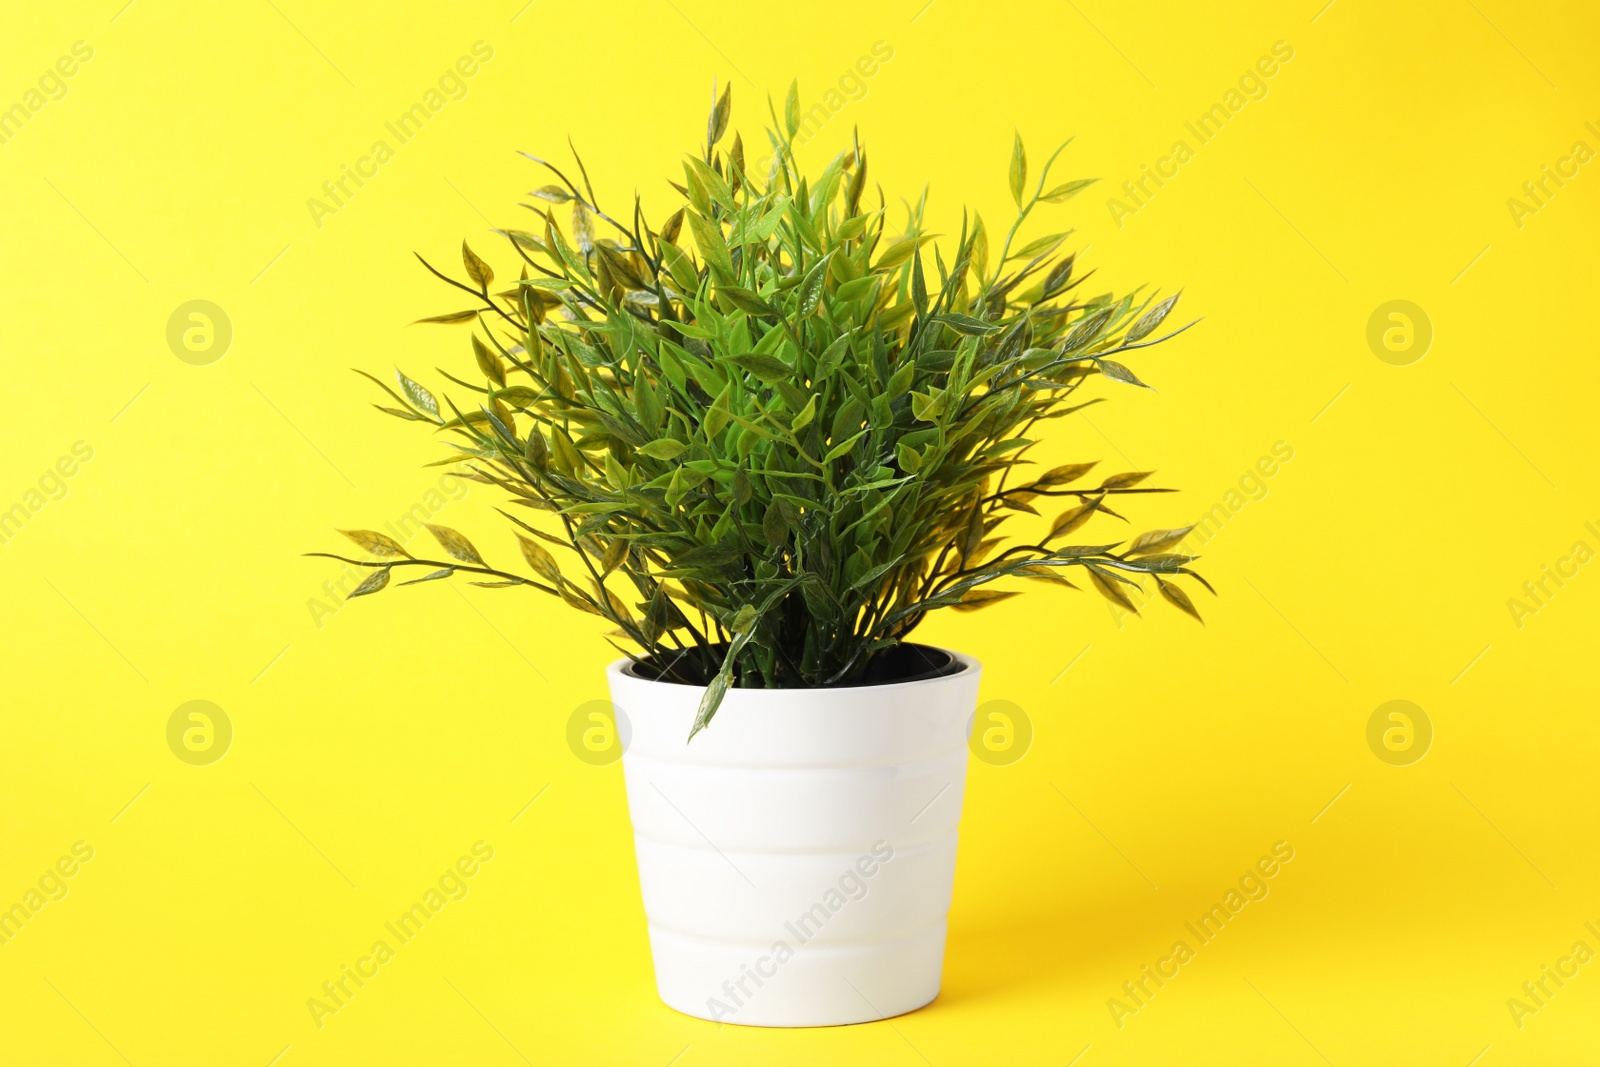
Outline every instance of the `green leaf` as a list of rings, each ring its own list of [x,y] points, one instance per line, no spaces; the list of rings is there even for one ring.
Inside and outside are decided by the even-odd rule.
[[[730,420],[729,408],[732,386],[731,381],[716,397],[709,409],[707,410],[702,423],[703,430],[708,441],[717,436]]]
[[[912,289],[913,299],[919,318],[926,318],[928,313],[928,292],[919,250],[913,255]]]
[[[752,315],[776,315],[774,309],[756,294],[747,289],[735,286],[719,286],[717,291],[738,309]]]
[[[793,376],[793,369],[777,357],[755,353],[749,353],[738,355],[721,357],[722,362],[730,363],[767,384],[791,380]]]
[[[794,418],[790,426],[791,432],[798,434],[813,421],[816,413],[817,397],[813,394],[803,409]]]
[[[690,733],[690,741],[701,730],[707,726],[722,702],[731,683],[732,676],[731,669],[726,671],[718,671],[707,688],[698,707],[696,717]],[[731,650],[727,658],[732,659]]]
[[[570,201],[572,197],[568,190],[558,185],[550,184],[530,191],[529,195],[554,204],[562,204]]]
[[[830,252],[819,260],[809,269],[801,286],[798,314],[801,319],[808,317],[814,313],[819,305],[824,288],[829,262],[834,254]]]
[[[1128,330],[1125,337],[1126,342],[1136,342],[1154,331],[1168,315],[1181,296],[1180,291],[1151,308],[1136,321]]]
[[[1064,232],[1044,235],[1029,242],[1024,246],[1014,251],[1007,257],[1008,261],[1020,259],[1028,259],[1045,256],[1052,252],[1071,232]]]
[[[869,431],[862,430],[834,446],[824,455],[824,462],[831,462],[840,458],[851,452],[858,441]]]
[[[429,391],[396,369],[395,376],[407,400],[415,407],[433,417],[434,421],[439,421],[439,409],[437,401]]]
[[[687,446],[682,442],[668,438],[659,438],[639,447],[634,451],[650,458],[668,462],[675,460],[686,450]]]
[[[953,610],[960,612],[973,611],[997,602],[1019,595],[1018,591],[999,591],[975,589],[963,593],[959,602],[952,605]]]
[[[881,275],[870,274],[859,278],[843,283],[835,290],[835,299],[840,302],[854,301],[868,295],[877,289],[881,281]]]
[[[935,317],[934,321],[943,322],[962,334],[973,336],[983,336],[1002,330],[1002,325],[986,322],[968,315],[956,313],[946,313]]]
[[[896,444],[896,460],[901,470],[909,474],[916,474],[922,466],[922,459],[919,452],[902,440]]]
[[[718,143],[726,131],[729,119],[731,107],[731,81],[715,105],[709,121],[708,138],[708,145],[714,145]]]
[[[815,379],[820,381],[831,377],[849,346],[850,342],[850,335],[846,334],[834,339],[817,359]]]
[[[1014,142],[1008,176],[1010,190],[1017,207],[1021,208],[1027,171],[1026,154],[1019,133],[1014,135]]]
[[[1098,363],[1101,373],[1106,377],[1112,380],[1149,389],[1148,385],[1140,380],[1131,370],[1122,364],[1108,359],[1099,359]]]
[[[731,627],[732,639],[722,665],[703,696],[690,735],[690,741],[701,730],[707,726],[718,709],[732,680],[732,674],[738,659],[752,635],[757,618],[754,607],[747,604],[737,613]]]
[[[735,277],[728,248],[719,225],[707,219],[697,211],[690,211],[688,217],[692,232],[703,259],[726,278],[731,279]]]
[[[793,137],[798,131],[801,124],[798,91],[798,81],[793,80],[786,94],[784,110],[784,122],[788,137]]]
[[[782,545],[788,540],[789,526],[784,507],[776,500],[772,500],[765,510],[762,521],[763,535],[768,545]]]
[[[934,422],[944,411],[948,394],[942,390],[931,390],[927,393],[914,391],[911,395],[912,413],[914,418],[920,421]]]

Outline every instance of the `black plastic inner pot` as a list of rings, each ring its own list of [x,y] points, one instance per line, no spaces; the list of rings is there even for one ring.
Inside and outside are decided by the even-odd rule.
[[[844,687],[874,686],[918,681],[958,674],[963,668],[962,663],[949,652],[930,646],[908,643],[899,645],[874,657],[864,674]],[[647,658],[628,665],[625,670],[634,677],[655,681],[664,681],[661,668]]]

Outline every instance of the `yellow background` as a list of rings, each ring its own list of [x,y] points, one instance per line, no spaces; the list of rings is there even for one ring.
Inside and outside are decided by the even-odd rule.
[[[1594,9],[1485,0],[1205,5],[1005,4],[955,0],[721,6],[699,0],[584,5],[547,0],[418,5],[114,1],[12,7],[0,51],[0,107],[18,100],[79,39],[95,53],[0,151],[5,418],[0,419],[0,508],[17,503],[78,440],[94,454],[0,551],[4,624],[0,780],[0,906],[10,906],[80,839],[95,855],[0,953],[0,1063],[9,1064],[789,1063],[1579,1064],[1600,1046],[1600,963],[1589,963],[1519,1029],[1505,1003],[1600,925],[1594,649],[1600,566],[1590,563],[1518,627],[1506,602],[1600,527],[1593,328],[1600,165],[1592,162],[1519,228],[1506,202],[1600,125]],[[974,616],[936,618],[921,635],[980,657],[985,698],[1015,701],[1034,723],[1033,749],[1009,767],[972,763],[943,991],[934,1006],[891,1022],[802,1033],[720,1027],[674,1014],[655,1000],[619,769],[582,764],[563,740],[571,710],[604,694],[599,628],[530,594],[434,584],[353,603],[316,623],[308,605],[339,567],[297,553],[345,547],[334,527],[384,528],[437,484],[429,435],[371,411],[375,390],[347,369],[463,367],[465,332],[405,324],[459,304],[410,254],[456,269],[460,238],[515,273],[488,227],[532,220],[516,203],[542,176],[513,149],[560,156],[573,135],[606,203],[641,192],[658,220],[680,155],[701,137],[712,82],[733,80],[736,127],[758,139],[763,101],[798,75],[808,107],[881,40],[894,54],[804,151],[816,169],[859,127],[891,197],[931,187],[934,222],[952,230],[966,201],[1000,224],[1013,129],[1036,160],[1073,134],[1060,176],[1106,180],[1061,208],[1108,287],[1181,286],[1200,327],[1132,364],[1159,392],[1116,389],[1110,403],[1056,427],[1051,456],[1156,470],[1183,494],[1134,503],[1135,529],[1192,522],[1282,440],[1295,454],[1205,547],[1204,629],[1162,605],[1120,621],[1094,595],[1042,590]],[[454,903],[319,1030],[305,1004],[477,840],[496,852]],[[1119,1029],[1106,1005],[1279,840],[1296,855],[1232,924]],[[1294,56],[1138,213],[1114,222],[1105,200],[1159,158],[1279,40]],[[1413,300],[1433,322],[1432,350],[1408,367],[1380,362],[1365,340],[1369,315],[1390,299]],[[192,698],[224,707],[236,734],[221,762],[189,767],[166,747],[167,718]],[[193,298],[225,308],[235,339],[220,362],[192,367],[167,348],[167,317]],[[1421,762],[1392,767],[1367,747],[1367,718],[1392,698],[1424,708],[1436,736]],[[409,144],[383,130],[480,39],[494,55]],[[499,561],[515,554],[488,489],[477,486],[438,514]],[[396,155],[320,228],[305,203],[382,137]]]

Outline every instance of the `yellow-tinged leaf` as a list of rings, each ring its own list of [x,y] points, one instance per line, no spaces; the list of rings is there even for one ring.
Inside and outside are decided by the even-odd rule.
[[[1100,486],[1101,489],[1116,489],[1129,488],[1138,484],[1151,476],[1155,472],[1127,472],[1113,475],[1105,479]]]
[[[736,276],[732,266],[730,255],[725,239],[718,224],[707,219],[696,211],[691,211],[688,215],[691,230],[702,257],[709,264],[721,272],[724,277],[731,280]]]
[[[731,107],[731,82],[724,90],[720,98],[716,103],[709,121],[708,136],[708,145],[715,145],[724,134],[728,124]]]
[[[1094,178],[1069,181],[1057,186],[1048,192],[1041,195],[1041,200],[1048,203],[1063,203],[1100,179]]]
[[[663,242],[675,243],[679,235],[684,218],[684,209],[680,208],[672,214],[660,228],[658,235]]]
[[[804,408],[794,417],[790,428],[792,432],[798,433],[812,422],[816,414],[817,396],[812,394]]]
[[[472,339],[475,358],[481,373],[498,386],[504,388],[506,380],[504,365],[499,355],[483,343],[475,334]]]
[[[631,612],[625,602],[615,593],[598,582],[591,579],[591,584],[595,590],[596,600],[605,605],[615,620],[624,623],[631,620]]]
[[[1019,595],[1018,591],[1000,591],[973,589],[963,594],[960,602],[951,606],[954,611],[971,611]]]
[[[410,558],[409,553],[394,539],[379,532],[364,530],[340,530],[339,532],[373,555],[381,557],[401,557]]]
[[[729,408],[732,386],[731,381],[717,396],[707,411],[702,424],[707,440],[715,438],[728,423],[730,419]]]
[[[464,266],[470,279],[481,291],[486,291],[495,276],[491,267],[471,250],[466,241],[462,242],[462,254]]]
[[[1127,551],[1129,555],[1141,555],[1160,552],[1165,549],[1179,543],[1195,528],[1191,525],[1183,528],[1152,530],[1142,534],[1131,542]]]
[[[473,321],[478,317],[479,311],[472,309],[429,317],[417,320],[411,324],[460,324]]]
[[[1048,487],[1063,484],[1067,484],[1081,477],[1098,464],[1098,460],[1086,463],[1071,464],[1056,467],[1039,478],[1036,483],[1040,487]]]
[[[564,602],[578,610],[604,617],[604,613],[586,599],[573,591],[569,585],[563,583],[560,590],[560,594]]]
[[[439,410],[437,401],[428,390],[396,369],[395,375],[405,397],[415,408],[425,412],[436,420],[439,418]]]
[[[797,132],[801,124],[798,94],[798,84],[796,80],[791,82],[786,94],[784,110],[784,123],[788,136],[792,138]]]
[[[1090,578],[1096,589],[1109,600],[1123,607],[1134,614],[1138,614],[1138,609],[1126,590],[1128,586],[1124,583],[1108,579],[1095,570],[1090,568]]]
[[[602,575],[608,575],[618,567],[628,555],[630,547],[630,541],[625,538],[617,538],[607,546],[602,561]]]
[[[665,462],[670,462],[677,459],[688,447],[682,442],[669,438],[660,438],[647,443],[635,449],[636,453],[647,457]]]
[[[1094,498],[1064,512],[1054,522],[1046,540],[1051,540],[1076,530],[1089,520],[1100,505],[1102,498]]]
[[[373,572],[352,591],[347,599],[374,593],[386,587],[390,578],[390,571],[388,566]]]
[[[583,256],[587,256],[594,250],[594,229],[593,222],[587,209],[581,200],[573,200],[571,227],[574,241]]]
[[[572,199],[570,192],[562,186],[551,184],[530,191],[530,195],[554,204],[564,203]]]
[[[553,583],[560,584],[560,571],[557,562],[551,553],[540,545],[519,533],[518,538],[524,558],[535,573]]]
[[[1187,594],[1182,588],[1173,583],[1162,580],[1158,576],[1157,580],[1161,595],[1170,603],[1203,624],[1203,620]]]
[[[455,530],[445,527],[427,523],[423,524],[453,558],[481,566],[488,566],[468,539]]]
[[[1027,168],[1025,149],[1019,133],[1015,133],[1014,138],[1014,145],[1008,175],[1009,187],[1014,200],[1019,208],[1021,207],[1026,178]]]
[[[1032,565],[1017,569],[1013,574],[1019,576],[1036,580],[1043,580],[1064,585],[1070,588],[1076,589],[1080,588],[1059,573],[1060,568],[1041,565]]]
[[[1103,376],[1112,380],[1145,388],[1151,388],[1148,384],[1139,379],[1131,369],[1116,361],[1108,359],[1102,359],[1097,362]]]
[[[1006,539],[998,536],[982,540],[963,562],[965,567],[975,567],[982,563],[997,546]]]

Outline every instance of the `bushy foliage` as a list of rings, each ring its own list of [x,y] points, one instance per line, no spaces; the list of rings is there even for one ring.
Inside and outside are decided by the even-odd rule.
[[[726,147],[731,97],[725,92],[712,109],[704,149],[684,160],[681,208],[652,229],[638,200],[619,219],[601,208],[580,159],[574,180],[555,165],[535,159],[555,180],[531,192],[539,226],[501,231],[521,263],[516,285],[496,291],[494,269],[463,243],[464,281],[427,268],[473,298],[472,307],[422,321],[472,324],[473,380],[439,372],[461,392],[442,398],[399,371],[384,412],[446,432],[463,475],[504,490],[527,572],[498,569],[460,532],[430,526],[449,559],[419,559],[382,533],[347,531],[375,559],[347,560],[374,569],[355,595],[382,590],[396,569],[427,568],[416,582],[470,574],[480,585],[529,587],[608,621],[662,679],[709,686],[695,730],[708,722],[729,686],[816,687],[848,685],[937,608],[976,609],[1017,594],[995,583],[1015,578],[1070,585],[1063,572],[1075,568],[1104,596],[1135,611],[1130,589],[1150,577],[1168,602],[1200,618],[1177,579],[1194,558],[1176,550],[1188,528],[1153,530],[1129,541],[1063,543],[1123,495],[1168,491],[1144,486],[1148,471],[1090,479],[1091,461],[1030,473],[1027,457],[1040,425],[1101,401],[1076,397],[1091,378],[1140,387],[1123,354],[1149,347],[1178,298],[1079,294],[1085,280],[1060,232],[1022,239],[1034,211],[1068,201],[1090,181],[1051,182],[1055,153],[1032,180],[1020,136],[1008,167],[1016,218],[997,241],[977,214],[965,214],[959,238],[944,250],[924,228],[924,202],[908,206],[904,230],[893,232],[882,191],[868,204],[868,159],[858,143],[808,179],[790,150],[799,112],[792,87],[783,120],[773,116],[771,173],[748,174],[739,136]],[[1007,544],[1001,526],[1019,517],[1037,528]],[[1065,509],[1047,519],[1038,509],[1059,499]]]

